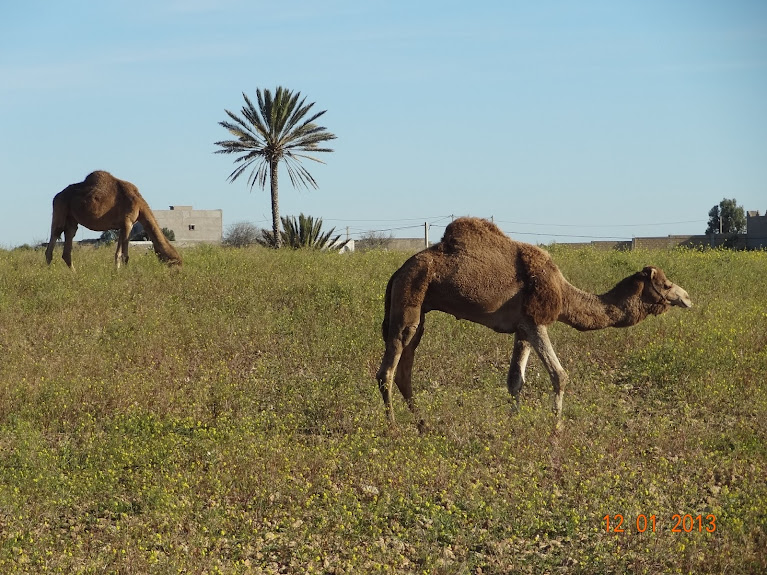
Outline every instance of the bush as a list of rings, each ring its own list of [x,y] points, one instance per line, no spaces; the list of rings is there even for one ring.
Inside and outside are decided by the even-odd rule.
[[[113,243],[117,240],[118,236],[117,230],[106,230],[100,235],[99,240],[99,244],[109,245]]]
[[[393,237],[392,233],[388,232],[371,230],[361,235],[360,244],[364,249],[387,249],[390,241]]]
[[[149,241],[150,237],[143,227],[142,223],[136,222],[133,227],[129,239],[131,241]],[[119,234],[117,230],[108,230],[103,232],[99,238],[99,243],[109,245],[115,242],[118,238]],[[171,241],[175,241],[175,231],[163,226],[162,231],[167,240]]]
[[[140,222],[136,222],[133,227],[129,239],[131,241],[150,241],[151,239],[149,235]],[[175,241],[175,232],[167,227],[163,227],[161,230],[163,234],[168,241]]]
[[[245,247],[259,243],[260,230],[256,225],[246,221],[242,221],[233,224],[228,227],[223,239],[223,244],[232,247]]]

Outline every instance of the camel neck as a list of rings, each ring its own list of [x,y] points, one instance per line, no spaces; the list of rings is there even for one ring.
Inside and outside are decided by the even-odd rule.
[[[563,288],[562,310],[558,320],[580,331],[586,331],[614,327],[625,327],[633,325],[642,320],[647,314],[643,312],[639,301],[638,294],[617,294],[618,286],[605,294],[599,295],[589,293],[579,289],[564,281]]]
[[[168,242],[162,230],[153,215],[150,209],[147,208],[141,210],[139,214],[138,220],[144,227],[153,245],[155,253],[162,259],[166,261],[180,261],[180,256],[173,246]]]

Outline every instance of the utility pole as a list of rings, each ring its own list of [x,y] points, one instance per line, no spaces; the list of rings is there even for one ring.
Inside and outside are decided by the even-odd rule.
[[[424,232],[425,248],[429,248],[428,226],[428,222],[424,222]]]
[[[719,219],[719,238],[718,238],[720,247],[722,245],[723,245],[722,237],[723,229],[723,220],[721,208],[720,206]]]

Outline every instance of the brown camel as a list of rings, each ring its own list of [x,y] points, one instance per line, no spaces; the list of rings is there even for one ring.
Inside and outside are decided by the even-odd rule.
[[[181,256],[165,237],[147,203],[140,194],[136,186],[129,182],[118,179],[104,171],[94,171],[86,177],[84,181],[70,185],[54,197],[50,240],[46,252],[46,259],[49,265],[52,261],[54,246],[63,231],[65,236],[65,242],[62,257],[69,267],[74,270],[71,257],[73,239],[79,224],[95,231],[103,231],[115,229],[119,231],[115,261],[116,267],[128,263],[128,249],[130,232],[136,221],[140,221],[153,244],[155,252],[160,260],[170,265],[181,265]]]
[[[377,378],[390,424],[395,423],[391,395],[394,381],[411,409],[415,413],[411,382],[414,354],[423,334],[425,313],[436,310],[486,326],[500,333],[515,333],[515,339],[506,385],[517,407],[531,348],[537,352],[550,376],[553,386],[553,408],[559,420],[561,416],[563,392],[568,378],[551,345],[546,326],[561,321],[581,331],[634,325],[648,316],[664,313],[670,306],[691,307],[692,303],[686,291],[668,280],[661,270],[650,266],[620,281],[613,289],[602,295],[586,293],[568,283],[547,252],[533,245],[513,241],[491,222],[475,218],[460,218],[448,225],[440,242],[412,256],[392,276],[387,285],[382,330],[386,348]]]

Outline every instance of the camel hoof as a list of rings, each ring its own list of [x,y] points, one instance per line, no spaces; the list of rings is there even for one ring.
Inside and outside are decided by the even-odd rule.
[[[417,422],[416,426],[420,434],[424,434],[428,432],[429,431],[429,427],[423,419],[421,419]]]
[[[402,435],[402,431],[400,427],[395,423],[391,423],[387,425],[385,433],[386,436],[393,439],[398,438]]]

